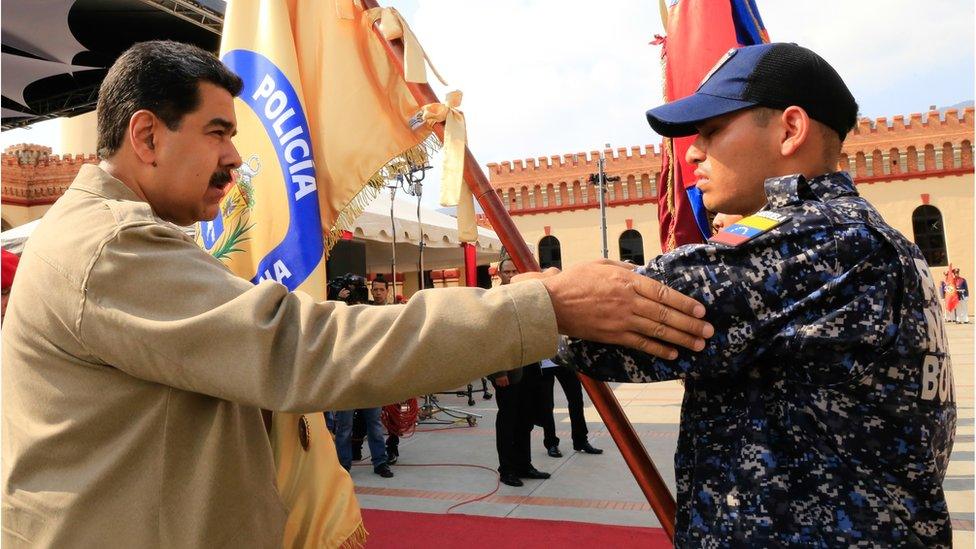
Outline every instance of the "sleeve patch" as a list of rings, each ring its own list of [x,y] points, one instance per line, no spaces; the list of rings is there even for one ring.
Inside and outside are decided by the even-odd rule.
[[[790,216],[768,211],[763,211],[738,221],[710,238],[708,242],[733,246],[739,246],[765,233],[789,220]]]

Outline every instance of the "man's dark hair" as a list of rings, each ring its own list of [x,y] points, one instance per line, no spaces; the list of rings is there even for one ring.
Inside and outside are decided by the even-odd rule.
[[[389,283],[385,278],[383,275],[377,275],[371,283],[372,284],[379,283],[383,283],[384,287],[389,288]]]
[[[823,156],[824,162],[833,168],[839,162],[843,144],[843,138],[832,128],[811,118],[815,130],[819,131],[824,141]],[[766,127],[774,116],[778,116],[782,114],[784,110],[765,107],[753,107],[750,110],[756,124],[761,127]]]
[[[213,54],[190,44],[162,40],[138,43],[124,52],[110,68],[100,87],[97,105],[98,154],[102,158],[108,158],[115,154],[122,145],[132,115],[139,110],[149,110],[162,120],[170,130],[177,130],[184,116],[198,108],[200,100],[199,82],[208,82],[225,89],[233,96],[238,96],[243,86],[243,81],[218,60]]]

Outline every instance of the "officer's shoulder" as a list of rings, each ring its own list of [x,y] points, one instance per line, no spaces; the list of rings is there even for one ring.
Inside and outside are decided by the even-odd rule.
[[[830,200],[803,200],[767,209],[742,219],[709,238],[705,246],[713,248],[716,254],[723,255],[730,252],[757,253],[764,249],[775,248],[780,254],[790,254],[789,248],[799,253],[803,250],[833,241],[839,244],[862,250],[875,247],[886,239],[879,229],[883,224],[876,212],[860,197],[845,197]]]
[[[791,236],[801,239],[815,239],[819,238],[837,240],[847,247],[853,247],[856,243],[859,247],[876,246],[890,238],[885,234],[888,227],[878,212],[863,198],[857,194],[823,199],[807,199],[781,209],[780,213],[790,216],[790,221],[780,228],[787,237]]]
[[[754,214],[746,216],[713,235],[707,240],[707,245],[715,246],[719,249],[749,249],[774,245],[784,242],[793,242],[815,235],[827,236],[832,230],[834,223],[828,210],[822,202],[812,201],[802,201],[773,207],[769,207]]]

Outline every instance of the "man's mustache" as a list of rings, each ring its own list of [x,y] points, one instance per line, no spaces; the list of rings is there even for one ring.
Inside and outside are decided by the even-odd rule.
[[[211,177],[209,184],[212,186],[219,187],[221,188],[232,181],[232,176],[230,171],[216,171]]]

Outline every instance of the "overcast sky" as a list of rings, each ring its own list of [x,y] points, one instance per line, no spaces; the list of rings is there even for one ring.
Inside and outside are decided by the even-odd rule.
[[[656,0],[617,0],[610,2],[575,0],[380,0],[399,9],[408,20],[437,68],[447,78],[450,88],[434,87],[442,97],[448,89],[464,91],[463,109],[468,120],[469,145],[481,163],[594,150],[609,142],[614,148],[660,142],[645,122],[643,111],[662,102],[662,79],[658,47],[647,43],[663,31]],[[839,71],[856,97],[865,116],[876,117],[924,111],[931,105],[942,107],[974,98],[974,3],[970,0],[790,0],[756,0],[772,41],[792,41],[817,51]],[[39,123],[32,132],[3,132],[2,145],[34,140],[57,148],[56,130]],[[436,172],[425,190],[425,203],[436,204]]]

